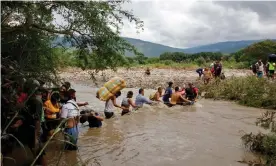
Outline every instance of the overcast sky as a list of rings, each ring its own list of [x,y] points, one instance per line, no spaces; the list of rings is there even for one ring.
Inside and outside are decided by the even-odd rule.
[[[229,2],[223,1],[217,2],[219,1],[204,1],[198,2],[191,0],[132,0],[132,2],[124,5],[124,9],[132,9],[134,14],[142,20],[144,21],[144,30],[138,34],[136,32],[135,25],[126,21],[122,29],[122,36],[134,38],[162,44],[174,47],[182,47],[180,48],[190,47],[224,41],[276,38],[276,1],[265,2],[259,1],[235,1]]]

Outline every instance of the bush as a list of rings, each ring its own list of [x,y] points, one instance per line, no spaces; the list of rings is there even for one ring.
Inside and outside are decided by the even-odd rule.
[[[162,61],[161,62],[161,63],[166,65],[170,66],[175,63],[176,62],[174,62],[171,60],[164,60]]]
[[[264,108],[276,109],[276,84],[272,82],[270,82],[265,79],[259,79],[254,76],[249,76],[247,77],[233,77],[229,79],[225,80],[216,80],[207,85],[202,85],[201,87],[202,91],[206,91],[205,97],[208,98],[215,98],[220,99],[233,100],[237,101],[241,104],[243,105],[255,107]]]
[[[251,133],[249,134],[245,134],[242,138],[243,144],[244,142],[245,147],[249,148],[252,152],[258,153],[262,155],[262,158],[264,158],[266,162],[266,165],[275,165],[276,163],[276,131],[275,116],[276,112],[270,111],[265,112],[262,117],[257,120],[256,124],[266,129],[270,129],[272,133],[266,134],[259,133],[255,135]]]

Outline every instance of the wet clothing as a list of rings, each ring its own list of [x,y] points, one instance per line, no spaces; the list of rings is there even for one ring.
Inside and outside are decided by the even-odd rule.
[[[138,94],[136,97],[135,104],[136,106],[141,107],[144,105],[142,104],[150,104],[153,102],[141,94]]]
[[[129,110],[122,110],[121,115],[122,116],[130,112]]]
[[[122,104],[120,104],[124,107],[125,107],[129,108],[130,106],[129,99],[131,98],[125,98],[122,100]],[[122,110],[121,116],[123,116],[123,115],[128,113],[131,111],[128,109],[124,109],[126,110]]]
[[[106,101],[105,106],[104,112],[106,119],[108,119],[112,117],[114,115],[115,107],[111,99],[110,99]]]
[[[89,127],[92,128],[98,128],[102,126],[102,122],[99,120],[94,116],[88,116]],[[98,113],[95,113],[96,116],[98,116]]]
[[[69,141],[71,143],[65,143],[65,149],[68,150],[77,150],[77,143],[79,131],[78,126],[78,124],[76,124],[71,128],[65,128],[64,132],[66,133],[65,135],[65,139]],[[74,100],[70,100],[64,105],[63,106],[61,112],[61,118],[74,118],[74,120],[76,123],[76,119],[75,118],[79,116],[80,115],[79,108],[77,104]]]
[[[192,101],[195,100],[196,97],[198,93],[198,89],[194,87],[192,88],[187,88],[185,89],[186,93],[186,98],[189,98],[187,99]]]
[[[125,98],[122,100],[122,104],[121,105],[125,107],[129,107],[130,105],[128,99],[129,101],[129,98]]]
[[[104,112],[114,112],[115,111],[115,107],[111,99],[108,99],[105,104],[105,107]]]
[[[61,112],[61,118],[72,118],[76,117],[80,115],[79,108],[77,104],[74,100],[70,100],[64,105],[63,106]]]
[[[104,112],[106,119],[109,119],[113,117],[114,116],[114,112]]]
[[[65,134],[65,139],[69,141],[71,143],[65,143],[65,150],[76,150],[78,149],[77,146],[78,137],[79,133],[79,129],[77,125],[72,128],[67,128],[63,131],[67,134]]]
[[[167,87],[165,91],[165,93],[163,97],[163,102],[165,103],[169,103],[170,102],[169,99],[171,97],[172,93],[172,88],[171,87]]]

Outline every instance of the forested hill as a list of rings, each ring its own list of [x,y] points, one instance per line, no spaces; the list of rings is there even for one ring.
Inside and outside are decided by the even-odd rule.
[[[252,44],[263,40],[252,40],[232,41],[220,42],[212,44],[205,45],[189,48],[184,49],[171,47],[164,45],[151,42],[145,41],[138,39],[124,37],[125,41],[126,40],[133,45],[141,52],[146,56],[149,57],[157,57],[161,54],[165,52],[182,52],[189,53],[210,52],[214,52],[231,53],[236,52]],[[62,41],[62,37],[58,37],[53,43]],[[128,56],[134,55],[128,52],[125,54]],[[69,47],[69,45],[65,44],[65,46]],[[273,39],[273,41],[276,41],[276,39]]]
[[[142,40],[130,38],[124,38],[132,44],[140,51],[146,56],[151,57],[156,57],[165,52],[182,52],[189,53],[210,52],[214,52],[231,53],[236,52],[254,43],[262,41],[263,40],[252,40],[232,41],[220,42],[212,44],[205,45],[189,48],[184,49],[176,48],[171,47]],[[276,38],[272,40],[276,41]],[[126,55],[130,55],[132,54],[128,54]]]

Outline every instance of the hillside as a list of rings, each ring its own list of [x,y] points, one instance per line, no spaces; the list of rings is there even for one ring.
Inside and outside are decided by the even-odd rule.
[[[150,42],[137,39],[129,38],[124,38],[132,44],[137,47],[138,50],[142,52],[146,56],[156,57],[165,52],[181,52],[190,53],[209,52],[214,52],[231,53],[235,52],[252,44],[263,40],[252,40],[232,41],[220,42],[212,44],[204,45],[190,48],[182,49],[170,47]],[[130,55],[132,54],[128,54],[126,55]]]
[[[132,44],[141,52],[146,56],[151,57],[157,57],[161,54],[165,52],[183,52],[188,53],[209,52],[214,52],[231,53],[235,52],[252,44],[258,42],[263,40],[252,40],[232,41],[220,42],[212,44],[205,45],[189,48],[183,49],[179,48],[175,48],[159,44],[141,40],[139,39],[130,38],[124,37],[125,40]],[[59,43],[64,39],[62,37],[58,37],[52,44]],[[62,44],[66,47],[70,47],[70,45],[66,42]],[[127,56],[133,56],[133,54],[129,52],[125,52]],[[276,39],[273,40],[276,41]]]

